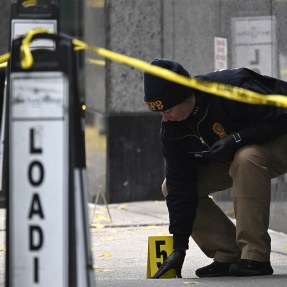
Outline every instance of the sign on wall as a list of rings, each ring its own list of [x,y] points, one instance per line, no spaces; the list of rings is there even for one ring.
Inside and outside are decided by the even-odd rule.
[[[227,57],[228,53],[227,46],[227,39],[225,38],[219,37],[215,37],[214,40],[214,68],[215,71],[225,69],[227,69],[228,65],[227,64]]]
[[[265,74],[270,76],[277,77],[276,29],[276,18],[273,16],[262,16],[258,17],[244,17],[232,18],[232,68],[245,67],[251,69],[261,74]]]

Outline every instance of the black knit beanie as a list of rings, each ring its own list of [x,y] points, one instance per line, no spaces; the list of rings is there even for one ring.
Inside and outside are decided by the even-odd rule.
[[[145,95],[144,100],[148,106],[151,111],[164,111],[182,102],[186,99],[192,95],[192,89],[188,87],[178,84],[150,74],[148,73],[144,73],[144,91]],[[176,73],[190,78],[190,75],[178,62],[165,59],[154,59],[151,64],[167,69]]]

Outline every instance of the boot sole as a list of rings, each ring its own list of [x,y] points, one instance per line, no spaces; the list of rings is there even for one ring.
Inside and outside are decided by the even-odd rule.
[[[229,273],[225,272],[224,273],[220,273],[204,274],[199,274],[195,273],[197,276],[201,278],[206,277],[224,277],[229,276]]]
[[[246,270],[242,269],[234,268],[231,267],[229,273],[230,276],[244,277],[245,276],[258,276],[271,275],[273,274],[273,270],[264,270],[266,271],[260,270]]]

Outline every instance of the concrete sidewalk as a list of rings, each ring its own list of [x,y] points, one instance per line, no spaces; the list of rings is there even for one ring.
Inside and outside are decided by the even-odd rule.
[[[110,204],[107,209],[105,205],[89,205],[91,230],[91,243],[94,260],[95,278],[95,286],[100,287],[108,287],[112,286],[123,287],[150,287],[154,286],[167,287],[174,287],[188,285],[195,285],[209,287],[223,287],[228,286],[245,287],[258,286],[262,287],[266,286],[287,287],[287,235],[270,230],[270,234],[272,238],[272,250],[271,259],[274,270],[274,276],[244,277],[246,278],[228,277],[205,279],[201,279],[196,276],[194,272],[198,268],[211,263],[211,259],[206,257],[192,240],[190,240],[190,248],[187,253],[182,272],[183,279],[161,279],[157,280],[146,279],[148,236],[169,235],[168,230],[168,212],[164,201],[146,201],[144,202],[136,202],[121,204]],[[0,286],[4,286],[5,258],[5,210],[0,208]],[[108,209],[111,216],[112,222],[110,220]]]
[[[190,240],[190,248],[187,253],[182,272],[183,279],[160,279],[158,280],[146,279],[148,236],[161,235],[169,235],[168,230],[168,212],[164,201],[148,201],[144,202],[137,202],[122,204],[109,204],[109,210],[112,218],[112,222],[109,221],[109,216],[105,206],[97,206],[95,210],[92,204],[90,207],[91,215],[94,210],[94,218],[91,226],[92,246],[94,257],[95,266],[96,286],[102,287],[113,286],[134,286],[179,286],[196,284],[200,286],[206,286],[210,287],[215,286],[274,286],[287,286],[287,235],[270,230],[270,234],[272,238],[272,250],[271,259],[274,272],[274,276],[244,277],[246,278],[228,277],[205,279],[199,279],[194,273],[196,269],[212,262],[209,258],[206,257],[192,240]]]

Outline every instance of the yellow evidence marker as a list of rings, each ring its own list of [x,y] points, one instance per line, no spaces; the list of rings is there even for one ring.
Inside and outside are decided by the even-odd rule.
[[[149,236],[148,239],[148,248],[147,269],[147,278],[152,278],[153,275],[157,272],[161,265],[166,259],[173,251],[173,237],[171,236]],[[162,275],[160,278],[176,278],[176,272],[173,268]]]

